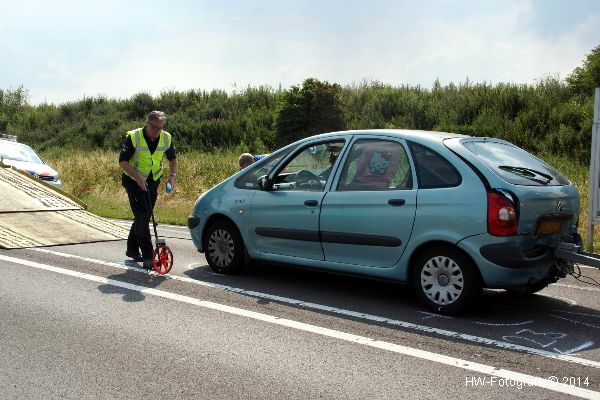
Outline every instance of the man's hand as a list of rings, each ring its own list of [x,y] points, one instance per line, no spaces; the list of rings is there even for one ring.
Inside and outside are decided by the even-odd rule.
[[[137,173],[135,179],[139,187],[144,191],[148,190],[147,189],[146,182],[144,178],[141,174]]]
[[[168,179],[168,180],[170,183],[173,190],[175,188],[176,180],[176,176],[175,174],[171,174]]]
[[[119,165],[122,169],[124,171],[131,177],[135,180],[139,187],[144,191],[146,191],[146,182],[144,177],[137,171],[126,161],[122,161],[118,163],[120,164]]]

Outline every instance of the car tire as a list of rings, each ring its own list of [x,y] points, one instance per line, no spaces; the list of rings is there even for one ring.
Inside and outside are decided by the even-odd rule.
[[[448,246],[437,246],[428,249],[417,257],[415,261],[412,279],[413,286],[418,297],[434,311],[441,314],[457,314],[465,311],[474,304],[481,294],[482,286],[472,262],[463,253],[456,249]]]
[[[228,275],[240,273],[245,265],[245,251],[242,237],[237,228],[234,224],[228,221],[217,221],[209,226],[204,236],[204,246],[206,259],[209,265],[215,272]]]

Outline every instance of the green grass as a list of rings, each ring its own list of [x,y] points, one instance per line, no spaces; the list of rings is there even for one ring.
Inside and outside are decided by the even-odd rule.
[[[70,152],[67,156],[57,149],[43,154],[46,161],[61,173],[65,192],[75,196],[87,204],[89,211],[101,216],[112,218],[131,219],[132,215],[125,190],[121,185],[121,171],[118,165],[118,153],[99,150],[88,152]],[[177,185],[172,193],[166,195],[164,178],[161,184],[154,217],[160,222],[183,225],[187,225],[187,219],[198,196],[237,171],[238,167],[237,161],[239,154],[239,148],[213,153],[187,153],[178,155],[178,164]],[[580,195],[581,205],[579,232],[585,241],[587,228],[589,175],[589,166],[578,163],[568,157],[540,153],[539,157],[560,171],[574,183]],[[594,238],[594,246],[596,250],[600,249],[600,238]]]

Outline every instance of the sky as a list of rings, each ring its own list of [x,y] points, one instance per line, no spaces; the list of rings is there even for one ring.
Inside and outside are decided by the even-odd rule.
[[[566,78],[600,42],[600,0],[360,0],[185,0],[155,1],[106,0],[90,2],[79,0],[0,0],[0,89],[11,90],[22,87],[28,91],[30,104],[54,103],[60,104],[98,96],[125,99],[143,91],[157,97],[163,91],[211,90],[220,89],[232,93],[241,91],[247,87],[269,86],[275,89],[299,85],[308,78],[346,85],[375,81],[395,86],[407,85],[431,88],[437,78],[442,85],[455,82],[532,84],[548,76]]]

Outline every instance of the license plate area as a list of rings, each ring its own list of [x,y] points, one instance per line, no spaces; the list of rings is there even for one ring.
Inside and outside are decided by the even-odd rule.
[[[560,215],[544,217],[538,220],[538,223],[536,229],[536,236],[540,235],[551,234],[559,233],[561,230],[564,223],[572,218],[572,214],[568,214],[564,215]]]

